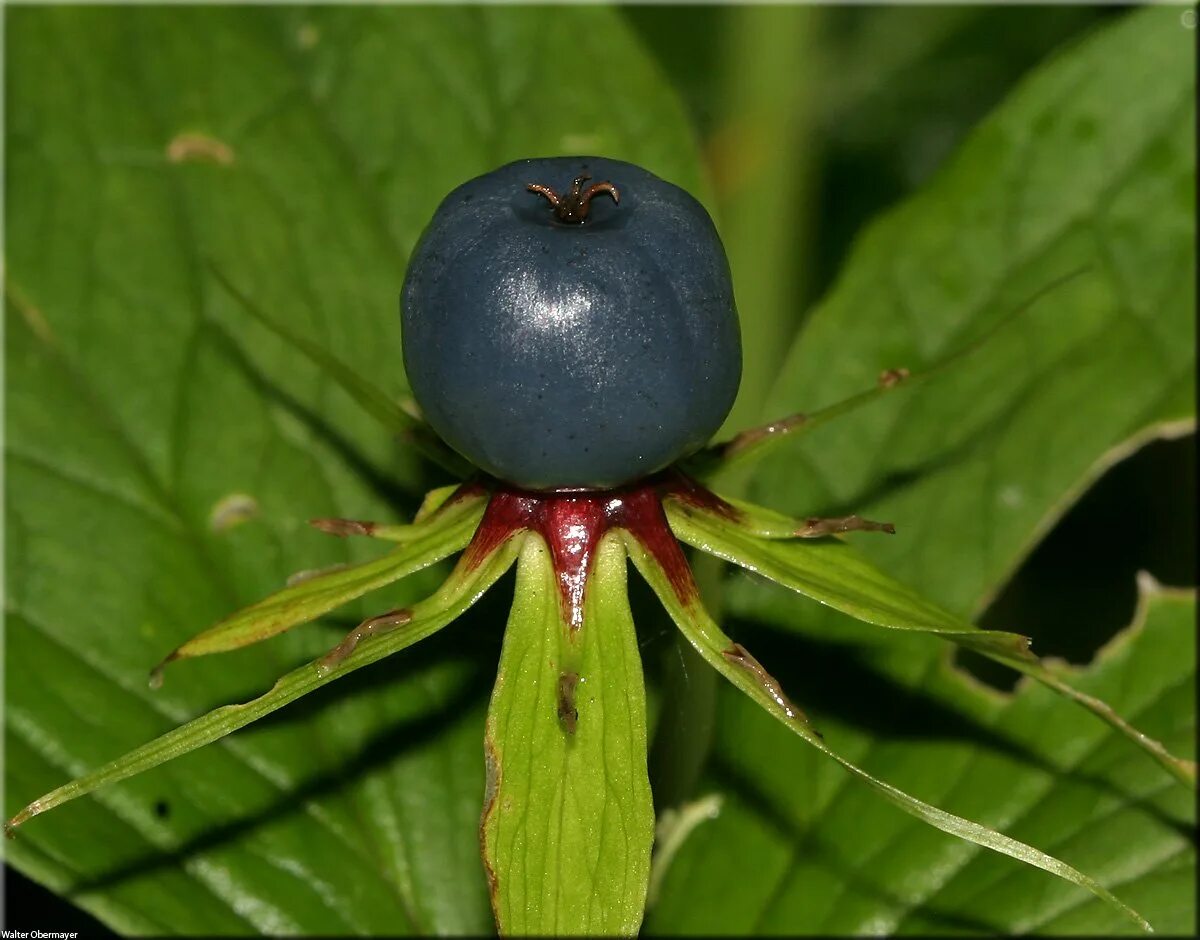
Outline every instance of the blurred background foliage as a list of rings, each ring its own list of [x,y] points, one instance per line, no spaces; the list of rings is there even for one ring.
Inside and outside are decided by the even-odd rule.
[[[729,427],[740,427],[759,417],[770,381],[811,305],[827,291],[864,223],[923,186],[970,131],[1029,70],[1125,11],[1115,7],[876,7],[630,6],[619,11],[681,98],[691,118],[731,260],[740,307],[758,316],[746,357],[759,365],[748,375]],[[1196,566],[1195,441],[1190,437],[1148,445],[1107,473],[1069,512],[1024,564],[982,618],[985,625],[1014,625],[1038,637],[1038,651],[1085,663],[1103,642],[1132,619],[1135,602],[1134,573],[1144,568],[1168,585],[1194,585]],[[15,872],[7,872],[8,927],[82,931],[84,937],[107,933],[104,927]],[[985,680],[1003,685],[1009,678],[972,665]],[[646,613],[645,623],[661,622],[661,615]],[[649,610],[643,591],[637,610]]]

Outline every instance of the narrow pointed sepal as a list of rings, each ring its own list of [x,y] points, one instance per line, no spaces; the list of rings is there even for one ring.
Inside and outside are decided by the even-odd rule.
[[[610,530],[595,547],[583,593],[582,618],[572,617],[573,594],[564,592],[544,539],[528,532],[521,550],[515,596],[487,721],[485,747],[487,785],[480,834],[493,909],[501,933],[521,935],[635,935],[640,927],[648,883],[654,830],[654,813],[647,768],[646,713],[641,663],[627,598],[625,550],[619,533]]]
[[[341,518],[317,518],[309,520],[309,524],[320,531],[341,538],[360,536],[399,543],[411,541],[427,530],[425,523],[454,497],[461,501],[482,496],[483,487],[472,484],[446,486],[429,491],[425,496],[411,524],[392,524]]]
[[[1097,882],[1059,859],[980,824],[967,820],[928,804],[869,774],[833,749],[790,700],[778,682],[739,644],[731,640],[710,617],[700,603],[680,596],[657,560],[631,536],[626,536],[630,558],[664,605],[680,630],[703,658],[734,685],[800,737],[840,764],[902,810],[947,833],[1042,869],[1092,892],[1147,933],[1152,928],[1141,916]]]
[[[681,508],[686,511],[689,506],[714,512],[721,518],[735,525],[739,532],[770,540],[810,539],[856,532],[879,532],[895,535],[895,528],[892,523],[865,519],[855,514],[838,517],[814,517],[794,518],[746,501],[709,494],[707,500],[688,500],[689,495],[708,492],[694,485],[693,489],[679,491],[668,496],[671,500],[682,504]]]
[[[665,502],[668,521],[676,535],[687,544],[731,562],[865,622],[890,628],[934,634],[986,655],[994,655],[1005,661],[1034,661],[1027,637],[1011,632],[984,630],[953,616],[873,566],[845,542],[835,539],[789,542],[759,535],[755,527],[771,517],[762,509],[754,523],[745,526],[739,518],[670,497]]]
[[[1162,743],[1139,730],[1123,718],[1106,702],[1075,688],[1053,669],[1043,661],[1008,663],[1015,669],[1084,707],[1138,746],[1152,757],[1180,782],[1193,788],[1197,787],[1197,763],[1193,760],[1179,757],[1171,753]]]
[[[482,516],[486,500],[483,491],[463,487],[459,495],[450,497],[440,508],[421,521],[405,527],[410,533],[399,546],[381,557],[365,563],[306,574],[275,594],[235,613],[189,640],[170,653],[151,673],[151,686],[161,685],[163,669],[170,663],[180,659],[230,651],[268,639],[297,625],[309,622],[345,603],[431,565],[462,549],[470,540]]]
[[[1102,701],[1079,692],[1045,666],[1030,650],[1030,638],[1006,631],[984,630],[938,606],[876,568],[847,544],[839,540],[788,542],[762,533],[787,517],[731,500],[731,512],[670,496],[666,501],[667,516],[675,534],[686,543],[738,565],[862,621],[888,628],[930,634],[974,651],[1034,678],[1095,714],[1148,754],[1175,778],[1186,785],[1196,787],[1196,764],[1170,754],[1162,744],[1137,730]]]
[[[219,739],[342,676],[423,640],[456,618],[472,605],[512,564],[516,556],[516,539],[498,545],[482,558],[461,559],[442,587],[428,598],[412,606],[403,625],[361,643],[331,665],[326,658],[302,666],[281,677],[267,693],[249,702],[220,707],[175,729],[109,763],[33,801],[5,824],[6,835],[34,816],[107,785],[126,779]]]

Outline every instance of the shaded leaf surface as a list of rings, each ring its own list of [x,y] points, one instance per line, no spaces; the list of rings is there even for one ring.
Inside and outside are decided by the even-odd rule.
[[[326,651],[356,619],[414,601],[434,589],[445,569],[430,570],[351,606],[337,625],[309,626],[216,660],[181,663],[158,695],[145,688],[146,670],[182,640],[282,586],[293,572],[376,557],[379,547],[313,533],[303,522],[314,515],[404,521],[434,478],[314,367],[248,316],[205,273],[210,258],[265,309],[396,395],[404,391],[396,303],[407,254],[443,192],[509,159],[587,150],[635,161],[695,191],[698,175],[679,108],[618,20],[605,10],[368,9],[24,8],[7,17],[7,489],[6,810],[217,705],[251,699],[289,669]],[[483,789],[482,724],[504,611],[489,610],[467,643],[451,638],[363,671],[216,745],[32,822],[6,847],[8,860],[125,932],[393,933],[492,929],[476,831]],[[233,493],[249,495],[255,510],[243,524],[214,532],[211,511]],[[569,44],[573,62],[511,51]]]
[[[1137,931],[1115,911],[1062,883],[943,836],[884,808],[873,795],[818,779],[783,778],[796,764],[756,776],[739,758],[722,755],[716,774],[732,798],[718,819],[703,826],[680,851],[650,922],[683,932],[940,933],[1111,933]],[[1068,709],[1050,690],[1024,679],[1012,698],[974,688],[941,659],[932,666],[918,694],[895,695],[891,708],[913,715],[888,722],[884,731],[892,740],[863,748],[860,723],[843,711],[809,710],[833,746],[853,745],[872,772],[942,807],[1047,850],[1096,878],[1149,918],[1159,932],[1187,932],[1195,916],[1194,893],[1184,889],[1194,869],[1194,800],[1114,731],[1081,711]],[[1067,676],[1075,685],[1110,700],[1182,753],[1195,753],[1195,594],[1144,585],[1138,619],[1086,669]],[[761,713],[731,700],[721,716],[720,740],[748,739],[783,754],[790,736],[761,721]],[[830,668],[830,659],[786,667],[781,683],[803,704],[812,668]],[[739,877],[736,857],[753,856],[768,875],[759,881]],[[757,645],[765,665],[787,647],[765,639]],[[720,905],[700,902],[705,892],[724,894]],[[894,679],[875,664],[877,685]],[[875,688],[858,688],[859,695],[874,696]]]

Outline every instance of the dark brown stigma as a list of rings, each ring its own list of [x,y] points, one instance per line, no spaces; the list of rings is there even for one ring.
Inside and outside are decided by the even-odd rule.
[[[583,184],[592,178],[587,173],[575,178],[570,189],[565,196],[560,196],[553,188],[540,184],[528,184],[527,189],[543,196],[549,201],[559,221],[571,224],[583,224],[589,212],[591,200],[600,193],[607,193],[615,204],[619,204],[619,190],[609,181],[595,183],[584,189]]]

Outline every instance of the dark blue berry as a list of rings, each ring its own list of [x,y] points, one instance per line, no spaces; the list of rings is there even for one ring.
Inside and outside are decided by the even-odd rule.
[[[603,158],[577,157],[517,161],[463,184],[443,200],[413,253],[402,292],[405,364],[412,391],[432,427],[454,448],[493,476],[522,487],[538,490],[611,487],[643,477],[698,449],[716,432],[733,403],[741,373],[740,337],[727,259],[714,226],[702,206],[685,191],[636,166]]]

